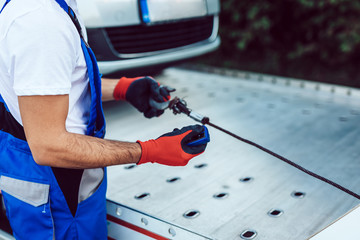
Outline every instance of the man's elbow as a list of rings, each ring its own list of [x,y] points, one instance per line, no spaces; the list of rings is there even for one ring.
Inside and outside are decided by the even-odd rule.
[[[34,161],[39,165],[46,166],[52,166],[53,159],[54,157],[52,152],[48,146],[37,146],[33,147],[30,147]]]
[[[61,145],[57,140],[47,139],[45,139],[41,141],[33,142],[29,141],[29,144],[34,161],[39,165],[55,167],[56,165],[57,159],[61,155],[58,153],[62,151],[60,149]]]

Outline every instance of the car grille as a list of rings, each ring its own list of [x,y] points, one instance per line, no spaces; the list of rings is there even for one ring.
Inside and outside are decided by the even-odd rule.
[[[213,17],[204,17],[206,18],[191,19],[191,20],[176,22],[154,25],[143,25],[127,27],[116,27],[106,28],[107,34],[115,50],[120,54],[143,53],[164,50],[188,45],[208,39],[212,35],[213,27]]]

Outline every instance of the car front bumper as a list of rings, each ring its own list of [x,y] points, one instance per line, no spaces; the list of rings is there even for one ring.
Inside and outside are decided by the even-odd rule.
[[[220,44],[220,37],[217,37],[214,41],[206,43],[199,43],[192,46],[182,47],[174,51],[174,50],[156,55],[147,56],[139,58],[127,59],[118,60],[114,61],[99,61],[98,63],[100,70],[101,74],[109,74],[113,72],[118,71],[132,69],[146,66],[159,65],[179,61],[186,59],[192,58],[212,51],[218,48]]]

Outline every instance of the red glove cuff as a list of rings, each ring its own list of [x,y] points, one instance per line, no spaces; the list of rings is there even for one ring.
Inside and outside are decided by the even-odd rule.
[[[139,143],[142,149],[142,154],[140,159],[138,165],[150,162],[153,163],[155,162],[161,164],[171,166],[184,166],[188,163],[190,159],[202,153],[203,151],[198,153],[190,154],[185,152],[182,148],[182,140],[188,133],[189,135],[190,130],[179,135],[169,136],[164,136],[159,138],[155,140],[150,140],[143,142],[138,140],[137,143]]]
[[[121,77],[114,90],[113,95],[115,100],[126,100],[126,93],[128,89],[132,82],[142,77],[132,78]]]
[[[138,165],[143,164],[149,162],[150,162],[152,161],[148,159],[148,147],[151,147],[148,145],[150,145],[154,144],[154,140],[149,140],[145,142],[142,142],[138,140],[137,143],[139,143],[141,147],[142,151],[141,157],[138,163],[136,164]]]

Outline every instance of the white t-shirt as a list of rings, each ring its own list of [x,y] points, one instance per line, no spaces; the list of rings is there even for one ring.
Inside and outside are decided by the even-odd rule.
[[[65,128],[70,132],[84,134],[89,116],[90,96],[88,86],[88,79],[86,63],[82,52],[80,38],[75,26],[68,15],[58,4],[55,0],[11,0],[0,15],[0,92],[14,118],[22,125],[17,96],[44,95],[69,95],[69,110]],[[86,39],[86,32],[81,20],[75,0],[65,0],[78,16]],[[0,10],[6,1],[0,0]]]

